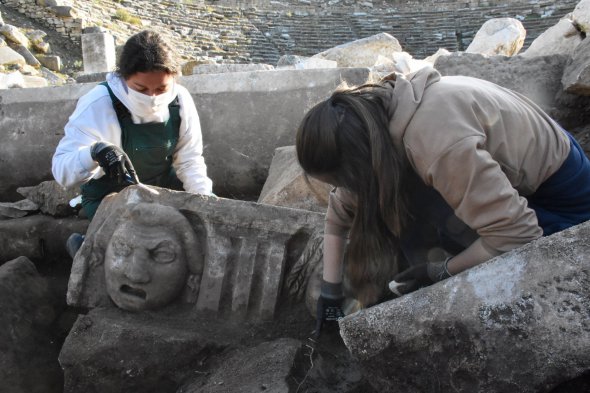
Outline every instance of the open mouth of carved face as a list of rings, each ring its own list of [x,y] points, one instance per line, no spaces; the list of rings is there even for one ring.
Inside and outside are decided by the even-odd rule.
[[[121,292],[127,295],[139,298],[143,300],[145,300],[147,296],[146,292],[144,290],[137,288],[131,287],[127,285],[122,285],[120,289]]]

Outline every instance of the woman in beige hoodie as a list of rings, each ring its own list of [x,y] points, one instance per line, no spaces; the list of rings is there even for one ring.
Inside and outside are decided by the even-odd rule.
[[[462,76],[442,77],[435,69],[427,68],[405,77],[393,75],[375,84],[339,90],[307,113],[298,131],[296,145],[299,162],[308,175],[333,185],[325,225],[322,293],[318,305],[318,321],[334,319],[341,315],[341,284],[344,276],[356,298],[364,305],[374,304],[383,297],[391,280],[390,289],[400,295],[448,277],[538,238],[590,219],[590,163],[575,140],[536,105],[524,96],[486,81]],[[432,249],[443,249],[445,254],[432,253]]]

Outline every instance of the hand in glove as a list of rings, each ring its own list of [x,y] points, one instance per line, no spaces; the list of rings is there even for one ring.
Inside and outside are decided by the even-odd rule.
[[[97,142],[92,145],[91,150],[91,156],[101,167],[104,171],[106,176],[120,185],[138,184],[139,180],[132,164],[126,153],[120,148],[112,144],[105,142]]]
[[[342,305],[345,297],[342,294],[342,285],[339,283],[330,283],[322,280],[321,291],[317,304],[315,337],[319,338],[323,326],[332,327],[337,326],[337,321],[344,316],[342,309]]]
[[[450,259],[450,257],[445,260],[446,261],[425,263],[413,266],[396,275],[393,280],[389,283],[389,287],[392,292],[399,296],[412,292],[422,287],[427,286],[450,277],[452,276],[448,271],[447,264]]]

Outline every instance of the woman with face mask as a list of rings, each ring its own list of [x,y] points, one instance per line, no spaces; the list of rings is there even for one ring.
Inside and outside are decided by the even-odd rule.
[[[116,72],[108,74],[105,81],[80,98],[74,111],[65,127],[65,134],[58,146],[52,160],[52,171],[56,180],[64,187],[81,186],[82,206],[88,217],[92,219],[101,201],[107,194],[120,191],[128,185],[140,183],[212,196],[212,182],[207,175],[207,169],[202,155],[203,145],[199,119],[193,100],[188,90],[176,83],[176,77],[179,73],[178,65],[174,62],[171,47],[154,31],[143,31],[129,38],[123,49],[119,59]],[[73,233],[65,244],[68,252],[73,258],[84,238],[81,234]]]
[[[140,182],[145,184],[208,195],[212,194],[212,182],[208,177],[202,153],[203,146],[199,118],[191,95],[185,88],[177,84],[178,67],[172,57],[172,51],[165,41],[154,31],[143,31],[131,37],[124,46],[115,72],[107,75],[106,80],[79,99],[77,106],[65,127],[65,135],[60,142],[53,157],[52,168],[55,179],[63,186],[81,185],[83,208],[91,220],[104,196],[112,192],[117,192],[128,185]]]

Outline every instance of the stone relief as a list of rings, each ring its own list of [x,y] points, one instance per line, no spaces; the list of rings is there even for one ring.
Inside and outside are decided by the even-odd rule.
[[[323,214],[307,211],[172,191],[153,187],[133,186],[105,198],[88,229],[85,241],[74,259],[68,287],[67,300],[70,305],[87,308],[102,307],[117,307],[130,311],[154,310],[177,304],[188,304],[196,312],[209,312],[218,316],[242,319],[272,319],[281,296],[298,297],[305,292],[310,275],[321,258],[321,249],[318,245],[324,218]]]

